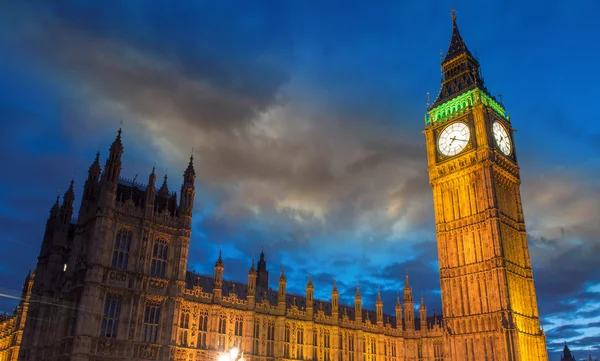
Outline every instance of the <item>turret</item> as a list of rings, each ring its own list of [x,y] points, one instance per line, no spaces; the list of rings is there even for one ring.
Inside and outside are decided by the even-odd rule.
[[[74,180],[72,180],[68,189],[65,193],[63,197],[63,203],[60,210],[61,217],[61,221],[62,225],[66,226],[70,225],[73,213],[74,191]]]
[[[84,187],[82,198],[82,203],[79,212],[79,219],[82,220],[91,212],[94,213],[96,209],[96,203],[98,195],[99,185],[99,180],[101,173],[100,160],[99,162],[100,153],[97,151],[96,156],[94,161],[89,168],[88,172],[88,176],[85,182]]]
[[[156,181],[155,168],[154,166],[150,175],[149,174],[148,184],[145,193],[145,211],[146,217],[150,217],[154,212],[155,196],[156,190],[155,185]]]
[[[47,255],[50,249],[50,247],[57,226],[60,209],[60,195],[57,195],[56,201],[51,208],[49,213],[49,217],[47,220],[44,237],[40,251],[39,257]]]
[[[312,320],[314,309],[314,287],[312,281],[312,275],[309,275],[308,281],[306,287],[306,314],[309,320]]]
[[[376,305],[376,321],[378,326],[383,326],[383,304],[380,293],[380,290],[378,289]]]
[[[338,323],[339,309],[339,293],[337,288],[337,284],[336,280],[334,280],[333,287],[331,294],[332,316],[334,323]]]
[[[399,293],[397,297],[397,302],[395,306],[396,324],[396,328],[401,329],[402,329],[402,308],[400,300]]]
[[[223,278],[224,268],[224,264],[222,260],[222,252],[220,249],[219,256],[219,257],[215,265],[214,277],[214,281],[213,296],[216,299],[220,299],[222,295]]]
[[[279,279],[278,298],[278,307],[280,312],[285,312],[286,304],[286,278],[284,272],[284,268],[282,264],[282,271]]]
[[[183,175],[183,183],[181,189],[180,199],[179,212],[180,217],[183,217],[184,226],[189,229],[191,228],[191,221],[193,205],[195,193],[195,186],[194,186],[196,174],[193,165],[193,156],[191,156],[189,163]]]
[[[407,273],[405,282],[404,293],[404,316],[405,326],[406,330],[414,330],[415,326],[414,319],[414,305],[412,295],[412,290],[409,283],[408,275]]]
[[[108,157],[101,178],[101,193],[99,199],[100,206],[113,206],[116,199],[116,191],[120,175],[122,164],[121,159],[123,152],[123,146],[121,140],[121,129],[119,129],[118,134],[116,138],[111,145]]]
[[[258,263],[257,276],[257,286],[258,290],[262,293],[263,291],[268,290],[268,277],[269,277],[267,269],[264,251],[265,250],[261,251],[260,258]]]
[[[254,262],[254,258],[252,258],[252,264],[250,269],[248,273],[248,291],[247,295],[248,305],[251,310],[253,308],[255,303],[256,287],[257,274],[255,268]]]
[[[427,329],[427,316],[426,307],[424,303],[424,300],[421,296],[421,302],[419,306],[420,322],[420,326],[421,332],[425,332]]]
[[[359,286],[357,286],[354,301],[355,299],[355,320],[358,324],[362,324],[362,299],[360,293]]]

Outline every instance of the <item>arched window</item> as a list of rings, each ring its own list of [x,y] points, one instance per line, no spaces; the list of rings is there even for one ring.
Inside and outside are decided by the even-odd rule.
[[[168,250],[168,245],[165,240],[161,239],[154,243],[151,264],[150,275],[156,277],[165,277],[166,271],[167,258]]]
[[[117,333],[120,314],[121,302],[121,297],[117,295],[108,295],[105,300],[105,304],[100,334],[101,337],[113,338],[117,338]]]
[[[122,227],[117,233],[115,239],[113,254],[111,265],[111,267],[116,269],[123,270],[127,270],[128,261],[129,253],[131,242],[132,232]]]
[[[146,305],[144,315],[144,321],[142,333],[142,341],[146,343],[157,343],[158,329],[160,320],[161,304],[157,302],[153,301],[149,301]]]
[[[208,312],[205,310],[200,312],[200,314],[199,327],[198,325],[199,330],[198,347],[201,348],[206,348],[207,346],[208,316]]]
[[[180,319],[180,325],[179,323],[180,331],[180,345],[184,346],[188,346],[188,341],[189,343],[188,337],[189,323],[190,315],[189,310],[184,310],[186,311],[181,312]]]

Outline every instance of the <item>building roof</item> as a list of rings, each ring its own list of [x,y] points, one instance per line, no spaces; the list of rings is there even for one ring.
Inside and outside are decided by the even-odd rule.
[[[214,286],[214,277],[197,273],[191,271],[187,271],[186,276],[186,288],[193,289],[194,286],[201,287],[204,292],[212,293]],[[222,287],[222,293],[225,297],[229,296],[234,292],[239,299],[247,299],[248,293],[248,289],[247,284],[232,281],[224,280]],[[266,298],[271,306],[278,306],[278,291],[271,289],[265,290],[258,287],[255,295],[257,304],[261,302]],[[295,305],[301,310],[306,310],[306,299],[305,295],[289,294],[286,294],[286,308],[290,309]],[[331,302],[319,300],[315,299],[313,303],[314,312],[316,313],[322,310],[326,316],[332,316],[332,307]],[[339,305],[339,319],[346,317],[351,321],[355,321],[355,311],[354,306]],[[374,325],[377,323],[376,314],[376,310],[362,308],[362,322],[369,322]],[[396,316],[383,313],[384,324],[390,324],[394,329],[396,326]],[[428,324],[432,324],[442,316],[428,317]],[[420,330],[420,323],[418,317],[415,320],[415,328]],[[414,315],[419,315],[416,311]]]

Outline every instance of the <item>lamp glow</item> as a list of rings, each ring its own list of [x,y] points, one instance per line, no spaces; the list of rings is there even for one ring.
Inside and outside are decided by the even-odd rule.
[[[236,359],[238,355],[239,351],[237,347],[235,347],[231,349],[230,352],[229,357],[230,355],[230,360],[236,360]]]
[[[245,359],[243,355],[243,353],[242,351],[240,359],[237,361],[245,361]]]
[[[218,360],[219,361],[229,361],[229,356],[226,354],[221,354]]]

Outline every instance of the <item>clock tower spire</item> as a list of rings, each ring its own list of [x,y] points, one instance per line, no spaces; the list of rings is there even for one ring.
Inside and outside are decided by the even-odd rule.
[[[540,326],[531,262],[528,247],[520,193],[520,174],[513,142],[513,128],[503,106],[486,90],[477,59],[471,54],[458,29],[455,13],[453,11],[451,43],[441,65],[443,76],[440,93],[427,112],[425,130],[428,159],[428,169],[433,192],[444,322],[448,333],[446,349],[450,360],[483,361],[547,361],[545,336]]]

